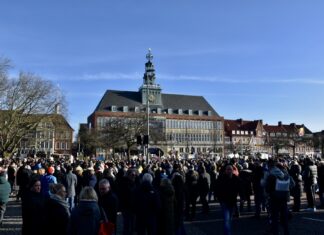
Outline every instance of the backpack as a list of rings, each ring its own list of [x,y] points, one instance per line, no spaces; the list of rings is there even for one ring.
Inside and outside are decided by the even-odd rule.
[[[290,197],[290,177],[286,177],[283,179],[276,178],[275,185],[274,195],[276,199],[282,200],[286,200],[289,201]]]

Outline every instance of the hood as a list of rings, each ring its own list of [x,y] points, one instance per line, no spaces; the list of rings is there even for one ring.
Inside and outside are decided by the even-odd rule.
[[[284,172],[282,171],[277,167],[274,167],[270,169],[270,174],[275,176],[281,179],[283,179],[285,176]]]

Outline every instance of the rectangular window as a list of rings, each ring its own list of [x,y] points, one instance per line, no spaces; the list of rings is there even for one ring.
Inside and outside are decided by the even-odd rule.
[[[60,143],[58,142],[56,142],[56,149],[60,149]]]

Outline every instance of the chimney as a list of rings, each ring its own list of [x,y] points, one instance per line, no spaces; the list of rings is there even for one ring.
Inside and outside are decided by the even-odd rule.
[[[291,123],[290,125],[294,127],[296,127],[296,123]]]
[[[280,120],[278,123],[279,128],[280,127],[282,126],[282,122]]]
[[[243,119],[241,118],[236,120],[241,124],[239,125],[243,125]]]
[[[58,102],[56,105],[55,103],[55,114],[61,114],[61,106]]]

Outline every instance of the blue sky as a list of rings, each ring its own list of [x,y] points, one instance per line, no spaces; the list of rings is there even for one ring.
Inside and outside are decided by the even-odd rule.
[[[217,1],[177,0],[114,0],[102,0],[82,1],[62,0],[50,1],[36,0],[20,1],[13,0],[0,2],[0,55],[11,59],[15,66],[11,73],[15,74],[19,71],[31,72],[53,81],[61,87],[69,104],[69,121],[77,132],[79,123],[84,123],[93,111],[107,89],[137,91],[141,84],[144,71],[145,56],[148,48],[152,48],[158,83],[162,86],[163,92],[204,96],[220,115],[228,119],[242,118],[248,120],[263,119],[264,123],[275,124],[279,122],[304,124],[313,131],[324,130],[324,13],[324,1],[273,0],[269,1],[252,0],[236,1],[221,0]]]

